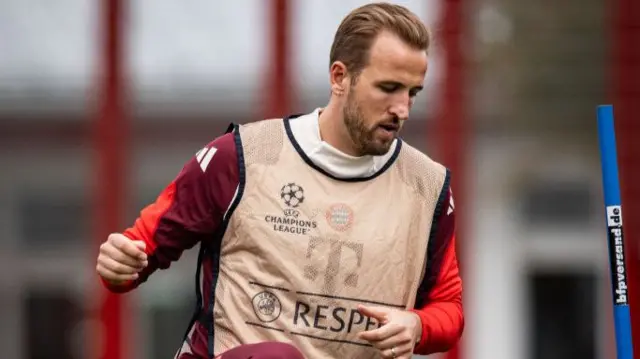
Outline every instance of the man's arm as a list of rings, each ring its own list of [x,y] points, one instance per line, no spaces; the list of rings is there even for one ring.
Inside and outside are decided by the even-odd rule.
[[[121,293],[130,291],[144,282],[155,270],[168,268],[173,261],[177,261],[185,250],[190,249],[199,242],[214,240],[214,235],[224,216],[232,200],[238,184],[237,153],[233,134],[229,133],[218,138],[206,146],[187,162],[176,178],[163,190],[154,203],[143,209],[133,225],[122,233],[125,237],[133,241],[143,241],[149,264],[140,272],[137,279],[118,284],[110,283],[101,277],[104,284],[111,291]]]
[[[462,301],[462,283],[459,272],[455,243],[455,215],[451,191],[447,190],[445,197],[440,204],[440,212],[436,214],[433,225],[434,229],[429,245],[427,257],[427,270],[419,291],[415,310],[412,310],[421,318],[422,332],[420,340],[413,352],[425,355],[438,352],[444,352],[452,348],[457,342],[462,334],[464,326],[464,319]]]

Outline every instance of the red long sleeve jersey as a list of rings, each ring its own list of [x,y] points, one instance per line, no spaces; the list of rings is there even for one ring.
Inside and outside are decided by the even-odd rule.
[[[145,241],[150,264],[140,273],[138,280],[115,286],[102,281],[109,290],[120,293],[128,292],[146,281],[155,270],[168,268],[172,262],[179,259],[183,251],[191,248],[198,244],[204,244],[202,248],[210,247],[214,241],[220,241],[224,232],[226,216],[237,194],[240,178],[237,158],[238,154],[233,134],[229,133],[218,138],[209,144],[186,164],[175,180],[166,187],[154,203],[144,208],[132,227],[125,230],[124,235],[131,239]],[[426,272],[416,297],[416,306],[413,310],[421,318],[422,336],[415,350],[415,354],[429,354],[448,350],[457,342],[463,330],[462,287],[455,251],[455,211],[450,189],[441,196],[433,221],[430,237]],[[206,321],[198,319],[206,317],[207,305],[210,301],[217,262],[216,256],[200,255],[198,267],[198,283],[197,294],[199,307],[187,334],[179,359],[208,357],[208,329]]]

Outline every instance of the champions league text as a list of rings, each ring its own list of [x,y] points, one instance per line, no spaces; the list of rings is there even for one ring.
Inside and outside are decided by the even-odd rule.
[[[265,222],[273,224],[274,231],[296,234],[305,235],[312,229],[317,228],[317,224],[315,221],[305,220],[300,220],[296,218],[290,217],[275,216],[271,215],[265,216]]]

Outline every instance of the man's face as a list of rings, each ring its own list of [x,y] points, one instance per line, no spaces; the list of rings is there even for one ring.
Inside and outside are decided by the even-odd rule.
[[[427,67],[427,59],[426,52],[412,48],[394,35],[385,32],[380,34],[374,42],[370,51],[369,63],[361,72],[354,83],[350,83],[343,112],[345,125],[359,155],[382,155],[388,152],[408,116],[416,95],[422,89]]]

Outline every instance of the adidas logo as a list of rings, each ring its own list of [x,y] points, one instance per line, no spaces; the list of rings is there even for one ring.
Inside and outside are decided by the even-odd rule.
[[[204,147],[204,148],[197,152],[195,156],[196,156],[196,159],[200,166],[200,167],[204,173],[205,172],[211,160],[217,151],[216,147],[212,147],[210,148]]]
[[[449,206],[447,211],[447,215],[451,214],[454,210],[455,209],[453,195],[452,196],[452,191],[450,190]]]

